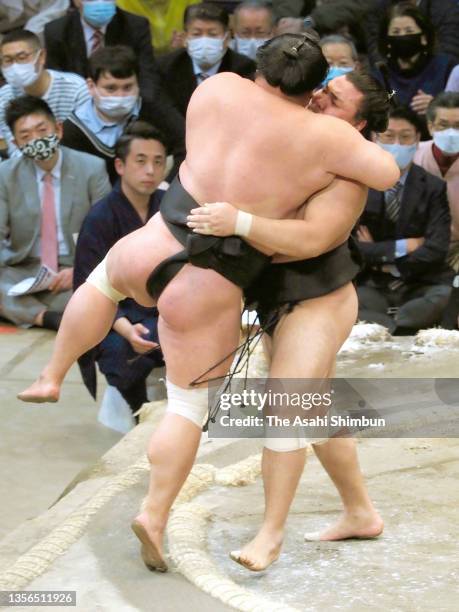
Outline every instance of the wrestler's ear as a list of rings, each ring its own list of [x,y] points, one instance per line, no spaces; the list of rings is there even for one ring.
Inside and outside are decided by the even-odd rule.
[[[367,121],[363,119],[359,121],[355,123],[354,122],[354,126],[360,133],[366,127],[367,123]]]

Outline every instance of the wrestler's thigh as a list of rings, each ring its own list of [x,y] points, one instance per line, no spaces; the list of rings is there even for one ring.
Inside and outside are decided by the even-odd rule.
[[[213,270],[196,267],[190,264],[186,264],[165,288],[158,301],[157,307],[160,315],[167,324],[179,331],[186,331],[197,326],[202,327],[213,327],[222,313],[228,311],[237,311],[240,318],[242,293],[240,288]]]
[[[276,378],[327,378],[333,370],[336,355],[342,345],[349,335],[356,320],[358,304],[354,286],[350,283],[345,286],[331,293],[324,296],[303,301],[294,308],[292,312],[284,316],[276,328],[273,341],[270,376]]]
[[[232,362],[231,354],[236,348],[239,341],[241,309],[241,290],[214,271],[186,265],[166,288],[158,300],[159,320],[158,326],[160,342],[167,367],[167,378],[178,386],[187,387],[193,381],[203,382],[209,378],[225,376]]]
[[[152,271],[165,259],[183,250],[182,246],[169,231],[160,214],[158,212],[146,225],[122,238],[113,246],[108,255],[107,262],[107,271],[110,282],[118,291],[135,299],[139,303],[146,306],[155,305],[146,290],[146,282]]]

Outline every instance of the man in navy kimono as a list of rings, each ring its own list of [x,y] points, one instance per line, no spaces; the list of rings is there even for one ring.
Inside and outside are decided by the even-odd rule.
[[[130,126],[117,142],[115,166],[120,178],[109,194],[94,205],[86,217],[79,234],[76,250],[74,273],[74,291],[82,284],[93,269],[102,261],[109,250],[119,239],[143,226],[158,210],[164,191],[157,188],[163,180],[166,169],[166,146],[164,138],[158,131],[146,122],[138,121]],[[84,383],[92,395],[96,399],[97,383],[96,362],[110,385],[115,386],[135,413],[147,399],[146,379],[153,368],[163,365],[163,358],[158,346],[157,320],[158,316],[157,309],[143,307],[129,298],[120,302],[112,329],[102,343],[78,359]]]

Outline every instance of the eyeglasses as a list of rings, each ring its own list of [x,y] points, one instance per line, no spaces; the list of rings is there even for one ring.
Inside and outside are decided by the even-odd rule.
[[[38,53],[40,51],[34,50],[29,52],[23,51],[14,55],[4,55],[0,56],[0,66],[4,68],[11,66],[13,63],[24,64],[28,63],[29,58],[33,55]]]

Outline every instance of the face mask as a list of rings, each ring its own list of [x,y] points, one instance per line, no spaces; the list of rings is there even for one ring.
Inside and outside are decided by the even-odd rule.
[[[433,132],[433,139],[436,146],[444,153],[448,155],[453,155],[459,152],[459,129],[449,128],[449,129],[438,131]]]
[[[388,36],[387,41],[390,46],[389,53],[397,58],[408,59],[416,55],[422,51],[424,47],[421,41],[422,33],[415,34],[396,36]]]
[[[83,17],[85,21],[95,28],[99,28],[108,24],[116,13],[116,7],[115,2],[99,0],[83,2]]]
[[[36,62],[38,58],[39,51],[34,60],[30,63],[22,64],[14,63],[10,66],[2,69],[4,77],[10,86],[22,89],[33,84],[39,77],[41,73],[41,70],[36,71]]]
[[[235,35],[235,51],[248,57],[255,61],[258,48],[270,39],[245,38],[241,38]]]
[[[330,66],[329,70],[326,77],[322,83],[322,87],[325,87],[331,80],[349,73],[355,69],[352,67],[346,67]]]
[[[223,44],[225,40],[221,38],[203,37],[198,38],[192,38],[187,41],[187,49],[190,56],[200,67],[209,67],[214,65],[221,60],[225,52]]]
[[[115,119],[124,117],[132,113],[138,99],[138,95],[120,96],[101,96],[98,91],[98,98],[95,103],[99,111],[109,117]]]
[[[417,144],[409,145],[402,145],[398,143],[392,144],[385,144],[378,142],[378,145],[383,149],[387,151],[392,154],[400,170],[402,170],[408,167],[412,161],[416,152],[417,148]]]
[[[59,145],[59,140],[56,134],[34,139],[19,148],[24,156],[37,161],[45,161],[51,158],[56,151]]]

